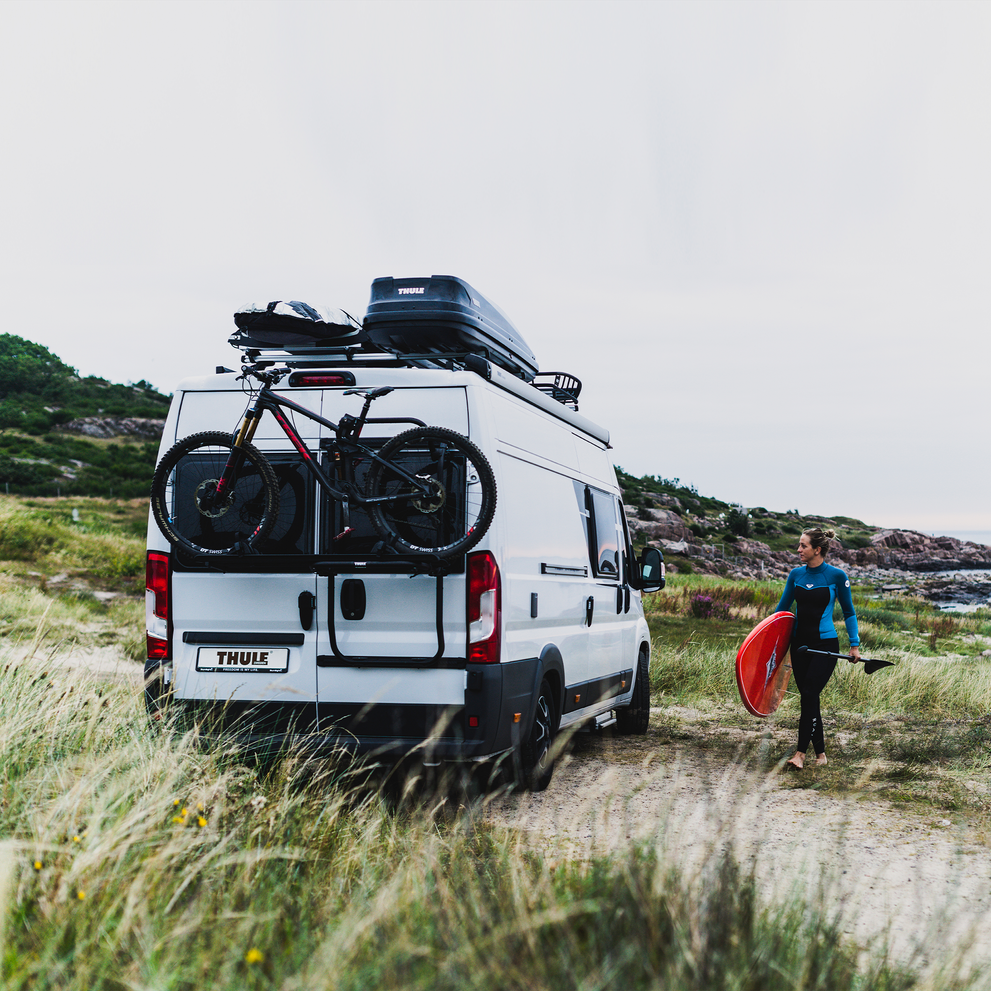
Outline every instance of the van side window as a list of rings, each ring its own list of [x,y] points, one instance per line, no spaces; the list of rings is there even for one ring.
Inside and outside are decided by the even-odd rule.
[[[590,487],[586,487],[587,504],[590,511],[590,526],[589,531],[590,559],[596,576],[618,579],[620,575],[620,557],[617,503],[615,496]]]
[[[631,561],[635,558],[632,547],[630,535],[627,522],[625,510],[621,501],[618,504],[618,513],[621,524],[622,535],[622,580],[624,584],[630,584],[631,580]]]

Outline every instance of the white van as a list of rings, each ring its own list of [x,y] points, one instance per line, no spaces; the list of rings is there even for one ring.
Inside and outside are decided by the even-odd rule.
[[[232,737],[250,749],[272,750],[292,741],[318,754],[342,747],[395,760],[416,751],[429,763],[513,757],[519,781],[539,790],[551,780],[553,736],[567,726],[616,724],[620,732],[645,733],[649,717],[650,638],[640,594],[664,587],[661,554],[651,549],[635,560],[609,450],[609,433],[577,413],[578,381],[558,373],[542,376],[507,360],[494,349],[419,353],[373,343],[336,352],[325,340],[269,354],[250,337],[234,335],[249,364],[285,369],[277,392],[319,419],[295,416],[295,429],[323,470],[334,460],[335,422],[361,409],[362,391],[383,390],[360,438],[367,444],[384,442],[415,423],[446,427],[470,439],[490,463],[498,489],[493,522],[471,550],[445,562],[397,553],[385,546],[361,506],[351,506],[347,522],[337,500],[329,500],[273,415],[262,416],[252,442],[271,464],[292,519],[252,553],[198,556],[170,543],[153,520],[148,526],[146,695],[154,715],[167,703],[201,724],[203,735]],[[201,431],[234,430],[246,406],[244,376],[219,368],[216,375],[184,379],[174,395],[162,442],[163,455],[181,438]],[[428,303],[440,286],[447,295],[463,285],[468,309],[493,308],[461,280],[376,280],[380,297],[422,287]]]

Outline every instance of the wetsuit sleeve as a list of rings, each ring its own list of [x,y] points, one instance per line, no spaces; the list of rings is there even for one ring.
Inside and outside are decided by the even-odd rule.
[[[853,604],[849,579],[844,573],[840,572],[836,580],[836,597],[842,611],[851,647],[860,645],[858,623]]]
[[[779,602],[776,607],[775,612],[784,611],[791,611],[793,602],[795,597],[794,591],[795,587],[794,576],[794,569],[788,576],[783,594]]]

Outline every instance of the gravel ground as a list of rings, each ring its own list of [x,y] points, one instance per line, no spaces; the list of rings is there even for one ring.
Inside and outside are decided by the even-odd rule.
[[[633,841],[652,842],[683,866],[697,883],[703,864],[713,851],[732,847],[742,865],[754,863],[758,882],[770,898],[798,892],[843,910],[843,929],[864,949],[878,949],[886,940],[896,958],[926,964],[932,954],[950,946],[965,949],[968,962],[991,960],[991,853],[969,829],[938,816],[900,810],[874,798],[835,798],[810,789],[782,788],[780,768],[758,775],[698,747],[659,744],[654,739],[583,737],[560,763],[546,793],[502,796],[489,803],[490,819],[525,830],[549,858],[587,855],[593,851],[617,851]]]

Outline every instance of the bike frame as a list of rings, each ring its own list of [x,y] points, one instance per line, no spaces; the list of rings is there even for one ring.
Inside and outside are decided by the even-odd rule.
[[[427,483],[405,471],[402,467],[382,457],[356,440],[366,422],[406,422],[425,427],[424,422],[410,418],[376,418],[369,421],[367,414],[374,397],[366,394],[362,412],[354,421],[354,426],[348,425],[349,436],[342,436],[341,421],[335,423],[274,392],[268,382],[263,382],[253,402],[246,410],[241,425],[232,443],[231,453],[217,486],[216,495],[218,501],[223,499],[243,460],[243,447],[251,443],[264,412],[269,411],[299,454],[319,485],[329,497],[342,501],[346,505],[352,500],[360,506],[396,502],[396,495],[366,498],[353,483],[350,457],[360,454],[386,465],[426,496],[431,492]],[[313,455],[285,415],[282,409],[288,409],[333,430],[336,437],[337,452],[344,462],[337,467],[344,475],[341,488],[335,487],[319,466]]]

